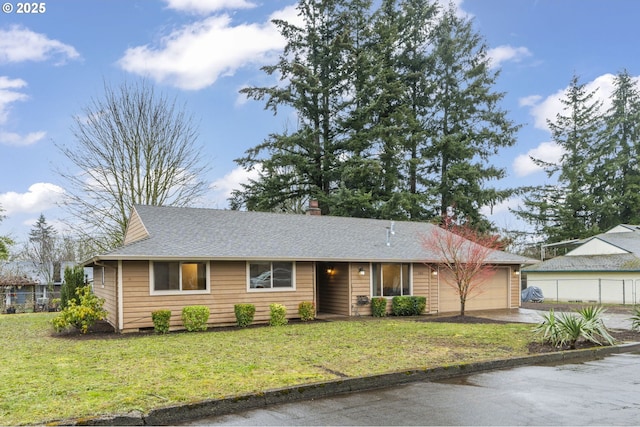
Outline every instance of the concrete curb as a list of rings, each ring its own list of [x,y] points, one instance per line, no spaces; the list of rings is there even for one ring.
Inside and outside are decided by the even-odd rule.
[[[182,405],[169,406],[152,410],[147,413],[135,412],[111,416],[83,418],[49,423],[46,425],[84,425],[88,426],[119,425],[123,426],[136,425],[174,425],[178,423],[279,404],[305,400],[311,400],[346,393],[383,388],[419,381],[430,381],[450,378],[484,371],[516,367],[535,364],[570,362],[599,359],[612,354],[640,352],[640,342],[612,346],[566,351],[491,361],[394,372],[385,374],[341,379],[319,383],[314,383],[219,399],[214,399]]]

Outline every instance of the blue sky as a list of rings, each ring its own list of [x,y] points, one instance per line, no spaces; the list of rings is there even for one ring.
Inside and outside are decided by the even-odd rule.
[[[93,99],[103,95],[103,81],[115,86],[124,79],[133,81],[143,75],[185,106],[199,124],[199,143],[211,169],[206,179],[212,185],[201,206],[225,209],[228,193],[248,176],[233,161],[272,132],[284,130],[288,119],[265,111],[261,103],[244,99],[237,93],[243,86],[271,84],[259,66],[273,63],[284,43],[269,21],[274,17],[295,20],[295,1],[283,0],[59,0],[45,2],[45,12],[38,14],[17,14],[15,1],[12,13],[0,13],[0,203],[7,218],[0,225],[0,234],[22,241],[41,212],[50,223],[60,227],[64,213],[55,205],[64,199],[64,185],[53,169],[66,163],[53,144],[74,144],[70,129],[75,116]],[[485,37],[494,65],[502,70],[495,90],[507,92],[502,105],[513,121],[522,125],[515,146],[501,152],[494,162],[507,168],[509,176],[497,186],[516,186],[543,183],[547,176],[527,159],[530,154],[553,162],[562,154],[551,141],[545,122],[562,110],[558,100],[574,74],[605,98],[610,93],[613,75],[625,68],[635,77],[640,73],[638,50],[640,2],[629,0],[464,0],[456,3],[460,13],[473,17],[476,29]],[[520,228],[524,226],[507,213],[507,206],[518,206],[517,198],[495,208],[490,217],[498,227]]]

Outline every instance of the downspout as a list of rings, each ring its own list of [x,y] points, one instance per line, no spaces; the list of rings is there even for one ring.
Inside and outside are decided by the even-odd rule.
[[[101,287],[104,288],[105,284],[105,268],[113,268],[115,267],[111,266],[105,264],[98,261],[93,262],[93,264],[97,266],[102,268]],[[95,276],[94,278],[94,287],[95,285]]]
[[[353,314],[353,308],[354,302],[353,304],[352,285],[352,263],[350,262],[346,265],[348,265],[348,300],[349,302],[348,315],[350,318]]]
[[[122,259],[118,260],[117,281],[117,304],[118,308],[117,312],[118,322],[117,328],[121,333],[123,329],[124,320],[123,309],[123,278]]]

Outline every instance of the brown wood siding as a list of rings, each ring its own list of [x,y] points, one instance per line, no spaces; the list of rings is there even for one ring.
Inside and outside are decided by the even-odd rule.
[[[352,290],[351,299],[352,315],[356,315],[357,297],[360,295],[371,298],[371,268],[369,263],[353,263],[351,266],[351,286]],[[430,312],[433,297],[431,291],[431,269],[427,266],[423,264],[412,264],[412,295],[417,296],[425,296],[427,299],[427,307],[424,312]],[[361,315],[372,315],[371,306],[369,304],[362,306],[358,306],[357,313]],[[387,312],[391,312],[391,298],[387,298]],[[359,269],[364,267],[365,275],[359,275]]]
[[[370,304],[362,305],[358,306],[358,296],[365,296],[371,299],[371,269],[369,263],[352,263],[351,266],[351,304],[352,310],[350,314],[355,315],[357,314],[370,316],[372,313]],[[359,272],[360,267],[364,269],[365,274],[360,276]]]
[[[331,264],[333,271],[330,275],[326,271],[318,271],[319,281],[319,303],[318,311],[325,313],[337,314],[347,316],[350,314],[349,300],[349,263],[337,263]]]
[[[511,272],[511,277],[510,304],[510,308],[516,308],[520,307],[521,299],[521,291],[520,274],[516,274],[517,272],[519,273],[519,266],[513,266],[510,268]]]
[[[127,229],[124,240],[124,245],[126,245],[142,239],[148,237],[148,233],[136,211],[134,210],[129,221],[127,225]]]
[[[236,324],[234,305],[238,303],[253,303],[256,307],[255,322],[268,322],[270,313],[269,306],[272,302],[286,305],[288,318],[298,318],[298,304],[303,301],[314,301],[314,275],[313,263],[307,262],[296,263],[296,290],[271,292],[247,292],[246,262],[211,262],[211,289],[209,294],[151,295],[149,283],[149,261],[124,261],[123,266],[124,300],[123,304],[124,308],[123,331],[136,331],[141,328],[152,328],[151,312],[160,309],[172,310],[171,329],[182,329],[181,311],[183,307],[191,305],[206,305],[210,311],[209,326],[220,326]]]
[[[509,290],[510,284],[508,268],[498,267],[492,277],[487,280],[482,286],[482,292],[473,294],[467,298],[465,309],[467,311],[498,309],[504,309],[509,307]],[[450,273],[446,272],[441,272],[440,277],[440,295],[439,304],[440,312],[458,312],[460,309],[460,302],[458,293],[454,288],[454,281]]]
[[[429,283],[430,283],[429,296],[427,303],[427,307],[425,311],[429,313],[435,313],[439,312],[439,297],[440,293],[439,284],[439,272],[437,267],[432,266],[428,266],[429,276],[430,274]]]
[[[107,312],[107,320],[114,328],[118,328],[117,319],[118,321],[117,302],[117,263],[112,263],[104,262],[104,285],[102,282],[102,275],[103,267],[99,266],[93,266],[93,273],[94,284],[93,288],[94,292],[98,297],[105,299],[104,308]]]
[[[412,264],[412,295],[417,296],[422,296],[427,298],[427,304],[425,309],[425,313],[429,312],[429,306],[431,297],[430,292],[430,283],[431,269],[427,265],[421,264]]]
[[[255,322],[268,322],[270,315],[269,304],[276,303],[284,305],[287,309],[287,318],[298,318],[298,304],[303,301],[314,302],[314,283],[315,285],[313,262],[296,262],[296,290],[271,292],[267,291],[247,292],[246,262],[212,262],[211,274],[212,278],[212,295],[214,303],[210,323],[217,324],[235,324],[234,305],[238,303],[250,303],[256,306]]]

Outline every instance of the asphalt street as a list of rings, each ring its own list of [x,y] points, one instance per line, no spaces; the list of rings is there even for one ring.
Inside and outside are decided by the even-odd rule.
[[[600,360],[549,366],[529,366],[480,373],[442,381],[413,383],[396,387],[336,396],[328,398],[284,404],[191,422],[187,425],[406,425],[636,425],[640,422],[640,354],[627,353],[610,356]]]

